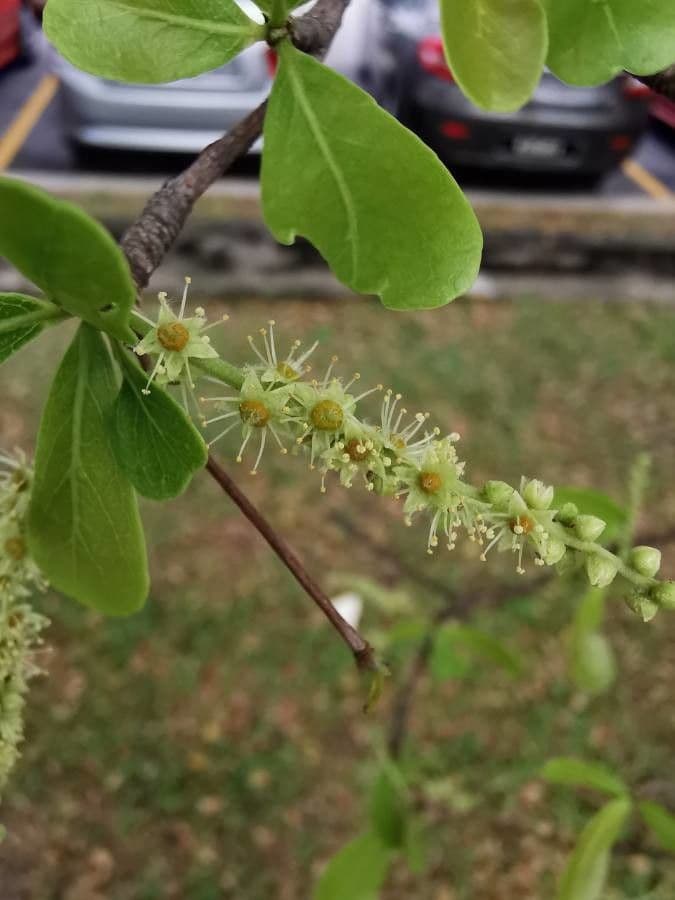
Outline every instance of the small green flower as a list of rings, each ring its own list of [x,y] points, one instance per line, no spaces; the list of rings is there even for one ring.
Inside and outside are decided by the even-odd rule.
[[[181,379],[185,371],[188,388],[194,388],[189,362],[191,358],[198,359],[217,358],[219,353],[210,345],[210,339],[206,332],[229,318],[224,315],[220,321],[208,325],[204,311],[201,307],[197,308],[193,317],[185,318],[188,291],[192,280],[186,277],[184,290],[178,315],[171,310],[165,291],[159,294],[160,307],[157,324],[149,322],[153,327],[133,349],[139,355],[153,354],[158,356],[143,393],[149,394],[151,385],[154,380],[159,384],[173,383]]]
[[[532,508],[526,503],[523,494],[528,483],[523,477],[520,492],[512,489],[509,496],[505,488],[509,486],[501,482],[488,482],[483,492],[483,496],[492,496],[497,500],[496,508],[483,512],[483,518],[488,527],[485,537],[491,540],[481,555],[481,559],[485,560],[489,551],[496,545],[500,551],[508,550],[517,555],[516,572],[524,575],[523,559],[526,549],[531,549],[535,555],[534,560],[536,566],[553,565],[559,562],[565,554],[566,547],[563,541],[553,535],[555,510]]]
[[[382,443],[377,429],[372,426],[348,422],[340,439],[336,440],[322,455],[323,475],[330,471],[337,472],[342,486],[350,488],[356,475],[360,472],[363,476],[366,489],[372,492],[375,488],[375,479],[383,479],[386,475],[386,465],[390,461],[382,453]],[[322,477],[322,492],[325,492],[325,479]]]
[[[286,420],[299,430],[299,436],[295,439],[298,445],[310,446],[310,467],[314,469],[316,460],[322,457],[344,434],[346,429],[353,427],[358,428],[360,423],[355,413],[357,402],[375,391],[380,390],[381,386],[363,392],[355,397],[347,391],[361,376],[357,373],[345,384],[331,373],[337,359],[334,355],[322,381],[298,382],[291,384],[292,410]]]
[[[201,398],[203,402],[214,402],[228,411],[209,419],[202,419],[202,425],[206,426],[219,422],[228,421],[228,425],[216,437],[209,441],[209,446],[219,440],[235,428],[241,425],[243,438],[236,460],[241,463],[246,447],[253,436],[259,435],[260,439],[257,457],[250,474],[256,474],[266,446],[268,432],[273,436],[282,453],[287,453],[281,437],[288,429],[285,423],[291,410],[289,406],[290,391],[287,386],[264,385],[256,371],[248,368],[242,387],[237,395],[208,398]],[[234,405],[235,409],[229,409],[230,404]]]
[[[453,436],[442,440],[436,440],[428,446],[419,461],[405,462],[395,468],[394,473],[400,484],[396,497],[405,496],[404,513],[408,525],[412,524],[412,516],[425,510],[432,516],[427,541],[427,552],[431,554],[438,545],[438,530],[446,535],[448,549],[454,549],[458,530],[463,524],[472,540],[483,533],[484,527],[480,513],[481,505],[470,498],[460,480],[464,465],[458,461]]]
[[[401,393],[394,394],[390,388],[384,394],[380,415],[381,424],[379,428],[382,444],[392,462],[417,461],[424,458],[427,451],[438,441],[441,431],[436,427],[430,431],[426,430],[421,438],[417,436],[429,418],[429,413],[417,412],[411,421],[405,424],[407,409],[398,405],[402,399]],[[451,443],[460,439],[457,433],[447,436]]]
[[[261,328],[259,332],[263,340],[263,353],[257,346],[252,336],[248,335],[248,341],[251,348],[261,363],[250,366],[259,372],[260,380],[264,383],[290,383],[296,381],[311,369],[307,361],[318,345],[318,341],[305,351],[300,352],[301,341],[297,340],[292,343],[290,351],[286,357],[282,358],[277,352],[274,330],[275,320],[269,320],[269,333],[265,328]]]

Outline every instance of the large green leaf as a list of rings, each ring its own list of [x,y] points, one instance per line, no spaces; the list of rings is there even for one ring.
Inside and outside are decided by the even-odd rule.
[[[516,676],[521,673],[522,665],[520,657],[509,648],[505,642],[491,634],[470,626],[456,625],[454,629],[454,639],[457,644],[465,646],[472,654],[505,670],[511,675]]]
[[[570,640],[569,653],[570,674],[577,688],[591,695],[597,695],[605,692],[612,684],[616,677],[616,663],[614,653],[608,640],[601,632],[573,629]]]
[[[314,891],[313,900],[376,900],[377,894],[386,876],[392,857],[392,852],[374,832],[366,832],[345,845],[329,862]]]
[[[639,74],[653,73],[668,66],[675,61],[675,3],[669,0],[553,0],[545,0],[549,27],[549,42],[548,65],[557,76],[567,82],[580,85],[595,85],[608,81],[624,69]]]
[[[512,677],[518,675],[522,668],[520,659],[504,642],[492,635],[474,627],[451,623],[441,627],[436,631],[429,663],[433,677],[438,681],[463,677],[471,670],[471,656],[505,669]]]
[[[432,151],[381,108],[365,92],[285,41],[279,46],[280,62],[265,122],[262,174],[262,203],[267,224],[280,242],[290,244],[298,233],[308,238],[321,252],[339,279],[357,292],[379,294],[386,306],[398,309],[434,307],[448,302],[471,286],[478,270],[482,241],[479,225],[463,193]]]
[[[167,82],[200,74],[226,63],[251,43],[264,37],[263,27],[250,20],[233,0],[85,0],[51,0],[45,10],[44,25],[47,36],[63,56],[76,66],[99,76],[131,82],[150,83]]]
[[[628,792],[628,788],[625,784],[613,771],[603,764],[570,757],[558,757],[548,761],[541,770],[541,777],[554,784],[591,788],[616,796],[625,796]]]
[[[607,589],[592,587],[583,595],[576,610],[569,635],[568,650],[568,657],[570,676],[578,689],[592,695],[603,693],[610,687],[616,676],[616,663],[611,645],[605,635],[599,630],[603,620]]]
[[[611,847],[617,839],[624,824],[631,810],[631,800],[623,798],[618,798],[606,804],[586,825],[568,862],[561,879],[557,900],[597,900],[602,896],[608,873]]]
[[[471,671],[472,661],[466,654],[458,650],[455,638],[455,626],[447,625],[438,629],[433,636],[433,643],[429,660],[429,668],[433,678],[437,681],[441,682],[452,679],[462,679]]]
[[[399,849],[406,843],[407,833],[408,806],[406,794],[406,786],[402,775],[393,762],[386,761],[379,770],[373,786],[370,801],[370,815],[372,827],[374,831],[385,845],[394,849]]]
[[[124,367],[124,381],[114,407],[111,423],[111,444],[118,464],[141,495],[158,500],[164,500],[177,496],[186,488],[194,473],[205,465],[207,457],[206,444],[184,411],[167,392],[155,384],[149,394],[143,394],[147,378],[137,365],[122,356],[121,360]]]
[[[518,109],[530,98],[541,76],[547,49],[547,31],[545,13],[538,0],[440,0],[443,40],[449,65],[455,79],[465,94],[478,106],[488,110],[505,112]]]
[[[107,421],[118,392],[109,353],[101,335],[85,323],[78,331],[57,372],[44,412],[38,439],[35,463],[35,479],[29,516],[29,541],[32,554],[47,578],[56,589],[104,613],[118,615],[132,613],[143,604],[149,588],[143,533],[133,488],[117,465],[109,445]]]
[[[13,293],[0,293],[0,363],[4,362],[12,354],[42,331],[45,322],[63,317],[63,311],[53,304],[38,300],[29,296]]]
[[[5,257],[52,300],[64,309],[122,340],[136,341],[127,324],[130,310],[135,301],[135,289],[125,257],[111,235],[100,225],[75,206],[58,200],[41,190],[18,180],[0,178],[0,255]]]
[[[639,804],[640,812],[645,821],[663,847],[671,853],[675,853],[675,817],[659,804],[651,801],[644,801]]]

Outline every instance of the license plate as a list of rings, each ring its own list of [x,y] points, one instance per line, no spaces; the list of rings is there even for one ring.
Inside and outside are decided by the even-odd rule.
[[[540,158],[554,158],[564,155],[565,149],[563,141],[557,137],[537,136],[522,136],[516,136],[513,140],[512,147],[514,154],[521,156]]]

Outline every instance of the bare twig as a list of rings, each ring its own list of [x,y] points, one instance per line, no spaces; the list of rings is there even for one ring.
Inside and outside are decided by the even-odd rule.
[[[320,587],[309,574],[291,547],[246,497],[235,482],[214,458],[210,456],[206,466],[212,476],[259,532],[338,632],[351,651],[359,668],[368,671],[377,671],[378,667],[373,649],[340,614]]]
[[[139,290],[146,287],[152,274],[164,258],[182,229],[196,202],[216,180],[224,174],[230,166],[247,152],[261,133],[266,107],[266,100],[245,117],[225,135],[205,148],[181,174],[168,180],[148,201],[139,219],[131,225],[122,237],[121,245],[128,260],[134,280]]]
[[[146,287],[152,274],[166,255],[184,226],[197,200],[239,159],[246,154],[261,134],[266,110],[266,100],[245,117],[225,135],[205,148],[181,174],[168,180],[149,200],[138,220],[131,225],[122,238],[121,244],[129,263],[134,280],[139,290]],[[340,24],[349,0],[319,0],[309,13],[292,21],[289,30],[291,38],[300,49],[319,57],[323,56]]]

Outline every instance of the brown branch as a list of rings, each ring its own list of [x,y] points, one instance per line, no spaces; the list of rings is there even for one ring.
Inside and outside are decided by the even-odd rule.
[[[664,70],[652,75],[634,75],[632,76],[650,88],[650,89],[672,101],[675,102],[675,63]]]
[[[379,667],[376,661],[373,649],[340,614],[317,583],[309,574],[291,547],[247,498],[235,482],[214,458],[210,456],[207,463],[207,470],[259,532],[330,622],[350,649],[359,668],[368,671],[377,671]]]
[[[135,283],[140,291],[146,287],[151,276],[168,252],[184,226],[197,200],[239,159],[246,154],[262,133],[267,100],[245,117],[225,135],[205,148],[181,174],[168,180],[149,200],[140,216],[122,236],[121,245],[127,257]],[[289,22],[289,36],[299,49],[322,58],[340,24],[349,0],[319,0],[309,13]]]
[[[196,202],[216,180],[222,176],[233,164],[246,153],[261,134],[266,107],[266,100],[246,116],[225,135],[205,148],[190,165],[179,175],[170,179],[150,198],[141,215],[127,230],[121,239],[121,245],[129,263],[133,278],[139,290],[146,287],[152,274],[160,264],[184,226]]]

